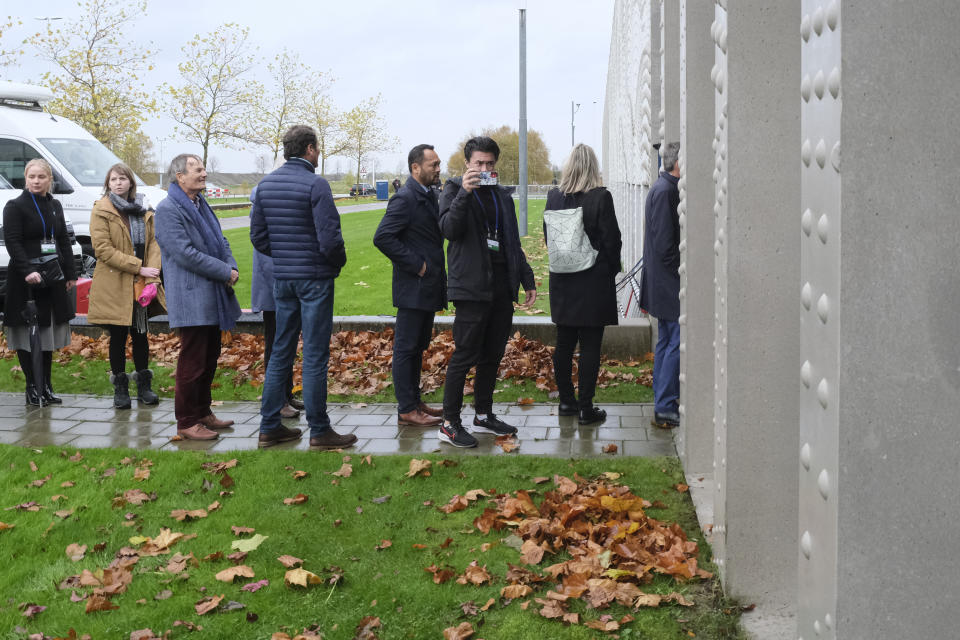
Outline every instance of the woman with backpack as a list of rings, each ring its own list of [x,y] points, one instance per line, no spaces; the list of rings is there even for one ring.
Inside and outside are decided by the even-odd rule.
[[[544,233],[550,256],[549,295],[552,319],[557,327],[556,346],[553,359],[555,377],[559,392],[559,415],[564,416],[578,415],[580,424],[591,424],[605,419],[607,412],[592,406],[599,370],[604,326],[618,324],[615,279],[621,269],[621,234],[616,218],[612,196],[602,185],[597,158],[592,147],[577,143],[564,165],[559,186],[548,193],[544,216]],[[578,398],[572,382],[573,353],[578,342],[580,346]]]

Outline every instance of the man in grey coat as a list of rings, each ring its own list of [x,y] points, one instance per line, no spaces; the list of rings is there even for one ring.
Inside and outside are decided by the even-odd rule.
[[[211,411],[211,388],[221,347],[221,331],[232,330],[241,313],[233,288],[240,276],[237,265],[217,218],[201,194],[205,189],[206,172],[201,159],[193,154],[180,154],[172,160],[169,171],[168,196],[158,204],[155,217],[156,238],[162,254],[169,327],[179,328],[181,347],[177,364],[175,390],[175,412],[178,434],[185,439],[211,440],[219,437],[215,430],[230,427],[234,421],[217,419]]]
[[[678,207],[679,203],[679,143],[668,143],[661,149],[662,171],[647,195],[644,212],[645,219],[643,254],[644,264],[641,279],[640,306],[658,320],[658,339],[655,351],[653,374],[653,386],[655,401],[655,416],[652,421],[653,427],[670,428],[679,426],[679,351],[680,331],[679,326],[680,304],[679,300],[680,280],[679,272],[680,258],[679,246],[680,236]]]

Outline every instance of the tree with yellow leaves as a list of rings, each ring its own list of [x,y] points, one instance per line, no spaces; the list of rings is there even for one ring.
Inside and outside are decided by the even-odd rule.
[[[28,38],[26,42],[32,46],[42,58],[54,64],[55,69],[44,74],[43,81],[53,92],[55,98],[47,107],[51,113],[63,116],[78,123],[118,155],[127,142],[127,137],[142,138],[141,125],[155,109],[155,102],[139,82],[138,74],[152,69],[151,61],[155,52],[124,36],[136,19],[146,11],[146,0],[135,2],[132,6],[119,0],[87,0],[81,4],[81,16],[55,29],[48,20],[45,30]]]
[[[500,148],[500,154],[497,166],[500,182],[504,184],[519,184],[519,131],[505,125],[495,129],[491,128],[483,130],[479,135],[490,137],[495,140]],[[539,132],[529,129],[527,153],[528,180],[530,184],[549,184],[554,177],[549,158],[549,152]],[[462,140],[449,158],[447,168],[451,175],[460,175],[464,172],[465,162],[463,150],[467,141],[475,135],[471,133]]]
[[[162,90],[165,95],[165,109],[176,123],[176,131],[187,140],[198,143],[202,148],[202,160],[206,164],[211,143],[234,148],[250,138],[249,121],[254,118],[254,105],[264,91],[262,84],[247,76],[256,63],[248,42],[249,29],[234,23],[225,23],[212,32],[194,37],[181,49],[184,59],[178,66],[180,81],[178,85],[164,84]]]
[[[399,144],[399,140],[387,133],[385,123],[379,112],[379,108],[382,98],[380,94],[376,96],[369,98],[344,114],[342,124],[345,143],[344,154],[356,161],[357,174],[359,178],[362,161],[370,154],[379,151],[391,151]]]

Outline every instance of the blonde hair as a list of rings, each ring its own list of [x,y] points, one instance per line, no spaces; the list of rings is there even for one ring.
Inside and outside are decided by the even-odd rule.
[[[563,166],[559,188],[563,193],[568,194],[588,191],[597,187],[603,186],[596,155],[590,146],[580,143],[575,146]]]
[[[37,157],[39,158],[34,158],[27,162],[24,168],[24,178],[26,178],[28,171],[35,166],[40,166],[46,173],[46,174],[50,179],[50,187],[53,187],[53,173],[52,166],[45,159]],[[49,194],[49,187],[47,192]]]

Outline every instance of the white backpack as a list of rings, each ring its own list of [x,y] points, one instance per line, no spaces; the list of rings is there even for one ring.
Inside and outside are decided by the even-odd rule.
[[[587,270],[595,264],[598,252],[592,245],[585,231],[583,221],[583,206],[574,209],[554,210],[545,210],[543,215],[546,229],[549,264],[549,268],[552,273],[573,273]]]

